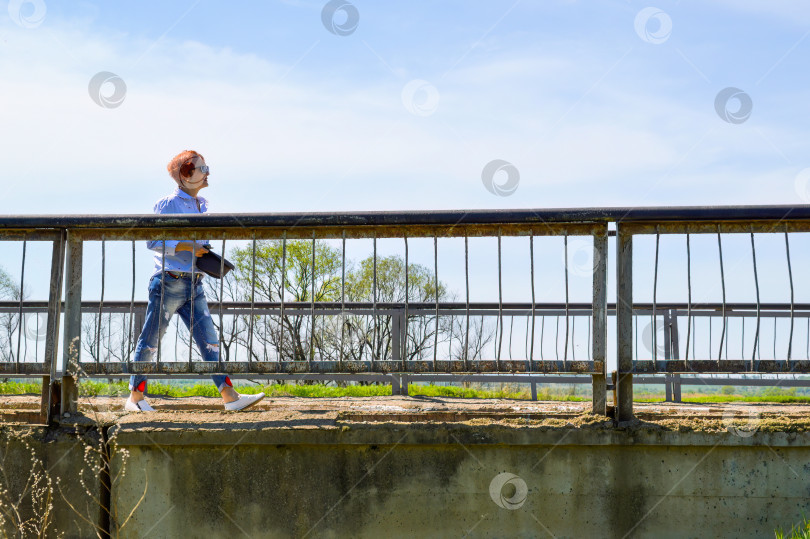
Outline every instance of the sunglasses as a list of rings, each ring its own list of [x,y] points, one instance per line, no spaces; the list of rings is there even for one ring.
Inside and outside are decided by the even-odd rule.
[[[203,165],[195,168],[199,169],[203,174],[205,174],[209,173],[209,166],[205,165]]]

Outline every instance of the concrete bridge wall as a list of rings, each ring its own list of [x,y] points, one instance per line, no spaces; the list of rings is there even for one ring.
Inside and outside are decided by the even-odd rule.
[[[92,452],[87,461],[84,447],[97,447],[98,432],[81,435],[65,430],[3,430],[3,471],[12,481],[5,488],[18,493],[31,467],[32,450],[54,479],[59,477],[65,497],[55,493],[52,530],[70,537],[95,537],[92,522],[111,527],[119,537],[457,537],[768,537],[779,526],[788,527],[810,513],[810,434],[758,433],[744,437],[728,433],[677,432],[637,429],[525,428],[495,425],[403,424],[294,428],[260,425],[211,425],[206,428],[169,425],[155,429],[136,423],[110,427],[112,523],[104,522],[104,513],[76,477],[80,470],[91,492],[105,492],[98,475],[90,473],[101,457]],[[88,518],[79,518],[65,498]]]
[[[148,530],[151,537],[203,536],[208,537],[462,537],[628,537],[771,537],[776,526],[788,527],[810,513],[810,439],[807,435],[759,434],[744,438],[732,434],[520,429],[494,427],[401,425],[387,428],[354,428],[339,430],[228,430],[216,432],[172,431],[141,432],[122,430],[116,434],[116,447],[129,449],[127,479],[115,495],[124,508],[134,507],[148,482],[149,496],[139,505],[123,536],[136,537]],[[490,491],[494,479],[508,472],[503,488]],[[122,465],[117,452],[112,470]]]

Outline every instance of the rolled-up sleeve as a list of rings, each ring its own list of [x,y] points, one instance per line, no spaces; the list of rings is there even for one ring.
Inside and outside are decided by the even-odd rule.
[[[165,256],[174,256],[176,253],[176,248],[180,241],[178,240],[165,240]],[[163,253],[163,240],[152,240],[147,242],[147,247],[151,250],[155,251],[159,253]]]

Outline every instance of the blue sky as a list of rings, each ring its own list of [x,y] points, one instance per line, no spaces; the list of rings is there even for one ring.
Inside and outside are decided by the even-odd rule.
[[[810,143],[807,135],[810,35],[810,5],[787,0],[767,1],[661,2],[556,0],[351,2],[359,17],[355,30],[338,36],[323,24],[324,1],[215,2],[211,0],[116,2],[17,0],[0,3],[0,150],[5,178],[2,214],[150,213],[154,202],[174,188],[164,166],[174,154],[189,147],[205,154],[213,175],[205,192],[213,212],[257,212],[756,204],[804,204],[810,200]],[[511,163],[519,173],[519,184],[511,196],[495,196],[482,183],[482,169],[496,158]],[[717,94],[732,86],[750,97],[751,110],[741,123],[725,122],[716,109]],[[561,244],[537,266],[544,301],[560,301]],[[517,261],[504,293],[507,300],[526,299],[526,246],[506,249]],[[730,300],[753,301],[748,248],[743,237],[732,257],[746,268],[730,275],[740,292]],[[110,82],[91,96],[90,81],[99,72],[111,72],[127,85],[122,103],[112,108],[97,104],[115,90]],[[459,291],[459,245],[443,244],[444,272]],[[637,253],[646,253],[637,279],[645,301],[651,280],[649,245],[640,243]],[[763,300],[786,300],[783,279],[764,279]],[[662,287],[665,298],[685,300],[684,277],[678,273]],[[151,266],[149,252],[139,247],[139,299]],[[707,244],[697,268],[716,273],[713,247]],[[719,300],[716,285],[697,287],[695,301]],[[588,279],[574,275],[575,299],[587,301]],[[97,246],[88,246],[86,272],[99,274]],[[128,298],[126,259],[116,284],[107,286]],[[428,244],[411,252],[429,267],[432,253]],[[682,265],[682,244],[661,258]],[[5,258],[5,267],[14,275],[18,245]],[[99,289],[88,279],[84,297],[97,298]],[[775,256],[760,262],[780,272],[782,262]],[[734,114],[742,103],[732,98],[722,110]],[[797,287],[797,301],[807,301],[810,291]],[[333,21],[339,26],[349,22],[340,10]],[[48,248],[39,253],[28,256],[47,260]],[[506,181],[503,172],[493,179],[496,186]],[[476,278],[491,279],[476,265]]]
[[[707,204],[803,203],[801,172],[809,166],[806,120],[810,109],[803,91],[807,85],[810,9],[793,2],[659,2],[656,6],[671,20],[672,30],[660,44],[645,41],[635,29],[635,18],[648,4],[627,1],[409,2],[353,2],[360,17],[355,32],[345,36],[331,34],[321,21],[321,1],[231,2],[196,1],[119,3],[43,1],[44,17],[26,25],[25,18],[36,15],[34,2],[22,2],[22,27],[5,10],[0,12],[0,90],[4,98],[0,147],[8,179],[5,213],[141,213],[171,187],[164,165],[179,149],[198,148],[210,163],[212,211],[280,211]],[[512,162],[521,175],[514,195],[498,198],[483,187],[480,171],[494,158]],[[88,81],[101,70],[116,73],[126,84],[126,98],[118,108],[100,108],[88,95]],[[738,87],[751,97],[753,112],[743,124],[728,124],[715,112],[714,97],[725,87]],[[402,91],[414,80],[425,81],[437,102],[426,102],[425,83],[409,102]],[[37,185],[52,196],[31,197],[31,185]],[[646,29],[657,32],[656,19]]]

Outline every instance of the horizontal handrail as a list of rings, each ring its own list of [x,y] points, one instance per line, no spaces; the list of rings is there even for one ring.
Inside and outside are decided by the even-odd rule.
[[[0,215],[0,229],[40,228],[69,229],[98,228],[125,229],[132,227],[145,227],[156,228],[182,226],[217,227],[336,227],[402,225],[449,225],[502,224],[513,223],[534,224],[572,222],[697,221],[715,221],[810,220],[810,205],[740,205],[734,206],[613,207],[512,209],[486,210],[447,210],[269,213],[155,215],[151,214],[107,215]]]

